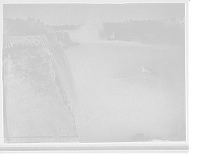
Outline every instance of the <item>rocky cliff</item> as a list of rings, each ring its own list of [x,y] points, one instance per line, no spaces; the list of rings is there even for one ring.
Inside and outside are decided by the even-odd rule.
[[[4,70],[4,112],[6,124],[4,133],[5,133],[5,142],[79,142],[78,137],[75,133],[75,122],[69,107],[65,104],[59,88],[55,82],[55,74],[52,68],[52,65],[50,57],[49,49],[43,46],[37,47],[29,47],[9,49],[3,49],[4,62],[3,66]]]

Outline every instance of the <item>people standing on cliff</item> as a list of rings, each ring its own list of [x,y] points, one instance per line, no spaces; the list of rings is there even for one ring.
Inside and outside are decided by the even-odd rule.
[[[43,42],[41,40],[40,45],[41,46],[43,46]]]
[[[13,49],[14,47],[14,42],[13,44],[12,40],[10,44]]]

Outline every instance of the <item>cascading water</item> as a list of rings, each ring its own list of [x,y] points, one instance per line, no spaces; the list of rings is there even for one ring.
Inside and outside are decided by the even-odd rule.
[[[130,43],[113,43],[109,41],[108,43],[85,43],[65,51],[69,54],[69,59],[76,83],[80,107],[79,111],[76,115],[80,138],[80,142],[128,142],[137,141],[139,135],[139,140],[145,141],[156,140],[167,140],[171,141],[178,140],[184,140],[185,136],[184,113],[184,64],[184,53],[179,50],[145,45],[137,45]]]
[[[101,26],[96,23],[91,22],[87,22],[87,23],[80,27],[81,28],[75,31],[70,31],[68,32],[73,41],[75,41],[81,43],[93,43],[99,41],[99,31]]]
[[[89,33],[78,32],[77,37],[74,30],[71,39],[77,39],[81,44],[75,47],[69,47],[64,50],[62,46],[58,43],[48,41],[47,36],[25,36],[17,39],[20,43],[27,42],[33,43],[42,41],[46,47],[50,48],[50,55],[52,62],[52,67],[56,75],[56,81],[61,90],[64,100],[71,108],[72,113],[75,119],[76,128],[75,133],[78,135],[81,142],[110,142],[131,141],[133,135],[140,133],[144,133],[146,139],[156,138],[182,141],[186,137],[182,137],[182,134],[185,122],[184,74],[184,50],[161,47],[149,46],[143,44],[118,41],[103,41],[99,43],[96,39],[97,35],[86,37],[88,35],[94,33]],[[149,74],[141,70],[141,66],[151,66],[154,70],[156,74]],[[88,38],[93,38],[89,43]],[[84,34],[82,38],[80,34]]]
[[[52,63],[52,67],[56,75],[56,80],[55,80],[57,84],[60,88],[60,90],[63,96],[64,102],[68,104],[67,105],[71,107],[71,112],[74,116],[74,110],[77,109],[78,109],[77,102],[76,89],[73,76],[71,70],[67,55],[62,47],[59,43],[49,41],[45,35],[41,36],[35,36],[35,40],[36,39],[43,42],[44,44],[44,46],[48,47],[50,50],[50,55]],[[76,129],[75,132],[76,134]]]

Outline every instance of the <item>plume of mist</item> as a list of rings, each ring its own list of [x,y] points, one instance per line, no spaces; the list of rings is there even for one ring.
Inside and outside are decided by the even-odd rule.
[[[100,19],[99,15],[99,11],[95,9],[90,9],[90,11],[88,13],[88,18],[86,20],[85,24],[81,26],[78,30],[70,32],[69,32],[71,37],[73,40],[74,41],[81,43],[88,43],[95,42],[99,41],[99,32],[102,27],[101,19]]]

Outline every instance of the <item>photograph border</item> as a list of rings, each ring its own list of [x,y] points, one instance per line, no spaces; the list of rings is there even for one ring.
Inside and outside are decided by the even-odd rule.
[[[0,49],[2,50],[3,41],[3,4],[21,4],[26,3],[30,4],[47,3],[57,3],[55,4],[64,3],[93,3],[97,4],[108,3],[185,3],[185,84],[186,102],[185,100],[186,106],[186,141],[180,142],[118,142],[112,143],[114,142],[106,143],[28,143],[24,144],[16,143],[18,144],[12,143],[4,143],[4,139],[3,112],[3,85],[1,80],[0,86],[1,94],[1,98],[0,106],[1,104],[0,115],[0,131],[0,147],[0,152],[21,152],[25,151],[32,152],[55,152],[53,151],[60,152],[91,152],[89,151],[96,152],[123,152],[127,151],[128,152],[139,151],[139,152],[143,151],[164,152],[162,151],[171,152],[188,152],[189,148],[188,119],[188,65],[189,56],[188,54],[189,44],[188,38],[189,36],[188,32],[189,26],[189,19],[188,15],[189,9],[188,4],[189,6],[189,0],[170,0],[172,1],[166,0],[137,0],[133,1],[129,0],[118,0],[112,1],[108,0],[108,1],[104,0],[100,1],[85,0],[72,0],[64,1],[66,0],[58,1],[53,0],[47,1],[41,1],[37,0],[33,1],[23,0],[16,1],[12,1],[12,0],[8,2],[4,0],[4,1],[0,3],[1,21],[0,25],[1,29]],[[2,77],[2,60],[0,60],[1,71],[1,79]],[[1,50],[1,56],[2,52]]]

